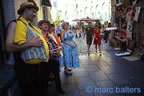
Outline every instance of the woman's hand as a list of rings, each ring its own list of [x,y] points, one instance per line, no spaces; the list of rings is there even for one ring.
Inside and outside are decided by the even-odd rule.
[[[77,45],[77,44],[73,39],[73,41],[75,45],[76,47]]]
[[[74,42],[75,46],[77,46],[77,43]]]
[[[73,48],[74,48],[76,47],[71,44],[69,45]]]
[[[77,46],[76,42],[75,45]]]
[[[60,52],[62,49],[61,45],[60,47],[59,45],[58,48],[57,52]]]
[[[62,46],[60,46],[59,45],[58,50],[62,50]]]

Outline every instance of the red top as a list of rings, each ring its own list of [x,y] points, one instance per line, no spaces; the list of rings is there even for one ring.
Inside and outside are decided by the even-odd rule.
[[[94,39],[94,44],[99,44],[100,45],[101,44],[101,40],[100,33],[101,33],[100,29],[96,27],[93,31],[93,34],[95,38]]]
[[[48,42],[48,39],[46,35],[48,34],[43,34],[44,39]]]
[[[95,28],[93,31],[94,36],[98,39],[100,39],[100,33],[101,33],[99,28]]]

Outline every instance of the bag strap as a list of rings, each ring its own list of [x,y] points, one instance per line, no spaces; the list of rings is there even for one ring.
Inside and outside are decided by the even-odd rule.
[[[28,23],[29,26],[39,33],[39,31],[35,29],[31,23]],[[28,25],[20,19],[17,20],[20,21],[26,26]]]

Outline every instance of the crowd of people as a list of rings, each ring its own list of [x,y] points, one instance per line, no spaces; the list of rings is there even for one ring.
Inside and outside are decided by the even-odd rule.
[[[39,9],[36,4],[35,4],[31,2],[25,2],[20,5],[20,7],[17,12],[19,16],[19,19],[10,21],[7,27],[6,49],[8,53],[14,53],[15,62],[14,66],[15,74],[16,72],[16,77],[19,81],[19,83],[21,90],[22,96],[45,96],[46,92],[49,87],[47,86],[51,83],[51,79],[55,80],[56,89],[59,93],[64,94],[65,94],[65,92],[62,87],[60,77],[60,67],[64,67],[64,71],[66,75],[72,75],[72,71],[74,68],[78,68],[80,66],[79,61],[79,57],[77,48],[77,44],[74,40],[74,37],[79,38],[83,37],[84,40],[86,35],[86,42],[88,46],[88,55],[90,55],[90,48],[92,43],[94,44],[96,49],[96,54],[97,52],[97,47],[98,47],[100,55],[101,55],[101,29],[98,24],[97,22],[93,28],[91,21],[87,23],[89,24],[85,27],[86,26],[79,27],[77,24],[76,28],[71,28],[68,22],[63,22],[62,24],[58,24],[56,25],[47,20],[40,20],[38,23],[38,28],[32,24],[33,20],[36,16],[36,14]]]
[[[55,25],[49,21],[47,20],[40,20],[38,23],[38,28],[32,24],[33,20],[36,16],[36,14],[39,9],[36,4],[35,4],[31,2],[25,2],[20,5],[20,7],[17,12],[19,16],[20,17],[16,20],[11,20],[7,26],[7,28],[6,49],[8,53],[14,52],[15,61],[14,68],[16,74],[16,78],[17,80],[18,78],[22,96],[45,96],[46,93],[48,88],[48,81],[52,78],[50,77],[54,77],[55,84],[56,90],[57,91],[62,94],[66,94],[62,87],[60,77],[60,67],[64,66],[64,70],[67,76],[72,74],[72,68],[77,68],[80,66],[79,63],[79,59],[76,42],[73,39],[74,35],[72,33],[69,29],[69,24],[66,22],[63,23],[62,26],[63,29],[58,29],[58,26],[56,32],[60,33],[58,34],[55,33]]]
[[[79,38],[77,39],[81,38],[85,39],[86,36],[86,43],[88,47],[88,55],[90,55],[90,48],[92,44],[95,45],[95,48],[96,54],[98,50],[96,49],[100,49],[99,50],[100,57],[102,55],[101,48],[101,43],[102,37],[105,41],[105,43],[107,43],[109,38],[110,31],[107,31],[106,29],[107,27],[111,27],[111,23],[105,22],[104,25],[101,25],[99,21],[95,23],[95,24],[90,21],[89,21],[87,25],[82,24],[82,25],[77,24],[76,26],[73,26],[71,30],[73,31],[74,34],[75,32],[75,38]]]

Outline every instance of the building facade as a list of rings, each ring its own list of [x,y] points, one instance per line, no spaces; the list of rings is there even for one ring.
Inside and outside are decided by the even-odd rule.
[[[106,21],[110,21],[111,15],[111,0],[52,0],[52,5],[55,7],[52,7],[52,17],[53,15],[52,19],[55,20],[57,13],[57,11],[60,15],[61,19],[63,19],[65,21],[72,22],[73,19],[79,19],[88,17],[91,18],[97,19],[101,19],[101,21],[102,23]]]

